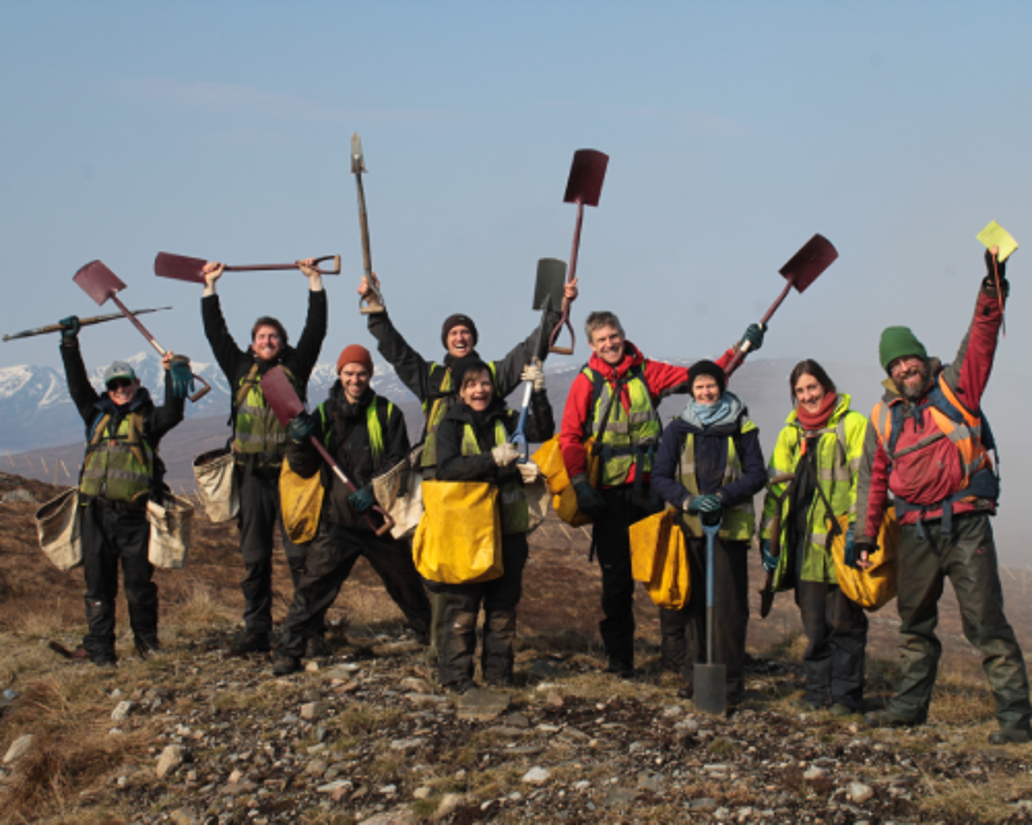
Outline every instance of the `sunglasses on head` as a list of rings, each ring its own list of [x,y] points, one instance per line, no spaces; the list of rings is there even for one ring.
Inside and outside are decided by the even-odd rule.
[[[107,390],[117,390],[131,387],[134,382],[130,379],[126,378],[116,378],[107,383]]]

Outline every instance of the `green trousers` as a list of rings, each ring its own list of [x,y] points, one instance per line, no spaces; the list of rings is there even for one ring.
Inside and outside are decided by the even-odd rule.
[[[924,539],[920,537],[917,525],[902,526],[899,563],[898,606],[901,623],[899,644],[900,673],[896,691],[888,710],[918,725],[926,721],[942,647],[934,631],[938,622],[938,605],[946,576],[950,578],[958,600],[965,638],[983,653],[983,666],[994,695],[997,721],[1003,728],[1028,728],[1030,716],[1029,689],[1025,663],[1014,633],[1005,616],[996,550],[988,514],[966,514],[954,517],[950,534],[943,537],[940,521],[928,521],[923,524]]]

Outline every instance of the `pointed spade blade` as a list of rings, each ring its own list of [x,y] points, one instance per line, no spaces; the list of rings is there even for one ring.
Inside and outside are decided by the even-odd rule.
[[[800,294],[821,275],[838,257],[838,253],[834,246],[820,234],[815,234],[779,271],[792,285]]]
[[[292,419],[304,410],[304,406],[289,379],[281,367],[277,366],[269,370],[260,380],[259,385],[263,395],[282,426],[287,427]]]
[[[82,267],[72,279],[100,306],[119,291],[127,287],[110,269],[99,260],[95,260]]]
[[[352,134],[351,145],[351,169],[352,173],[364,173],[367,171],[364,163],[364,159],[360,137],[357,132]]]

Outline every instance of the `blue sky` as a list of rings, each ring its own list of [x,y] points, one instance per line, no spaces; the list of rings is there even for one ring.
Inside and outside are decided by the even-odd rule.
[[[783,286],[777,269],[816,231],[832,239],[842,256],[804,295],[792,294],[774,318],[764,354],[866,364],[875,359],[878,334],[888,324],[911,324],[931,351],[950,358],[969,317],[983,262],[975,234],[992,218],[1032,245],[1028,151],[1031,4],[946,2],[494,3],[43,2],[0,2],[1,192],[3,299],[0,329],[6,333],[100,310],[70,280],[80,265],[99,257],[129,285],[121,297],[132,307],[174,304],[175,312],[146,319],[159,342],[204,361],[210,354],[199,325],[199,286],[155,278],[151,262],[159,250],[244,263],[340,253],[345,272],[327,280],[332,311],[325,360],[353,341],[369,343],[354,293],[362,263],[349,149],[351,132],[362,134],[374,265],[398,326],[425,355],[438,356],[440,321],[460,310],[477,320],[484,355],[497,356],[534,326],[530,305],[537,258],[569,256],[576,207],[561,202],[574,150],[590,146],[612,157],[600,205],[586,212],[579,264],[583,296],[573,310],[578,328],[589,309],[618,310],[631,337],[648,355],[693,357],[720,351],[765,310]],[[219,285],[230,326],[242,339],[258,314],[277,314],[296,336],[303,318],[306,281],[289,274],[228,274]],[[1004,381],[1028,379],[1029,328],[1021,249],[1012,260],[1013,306],[998,365]],[[122,322],[83,333],[84,352],[91,363],[122,357],[147,345]],[[58,363],[55,336],[0,345],[0,366]],[[573,361],[588,356],[582,336]]]

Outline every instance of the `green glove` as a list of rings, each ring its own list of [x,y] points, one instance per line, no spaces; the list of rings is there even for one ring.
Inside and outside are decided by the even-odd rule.
[[[72,341],[76,339],[81,327],[77,316],[73,315],[62,319],[58,322],[63,328],[61,332],[62,341]]]

